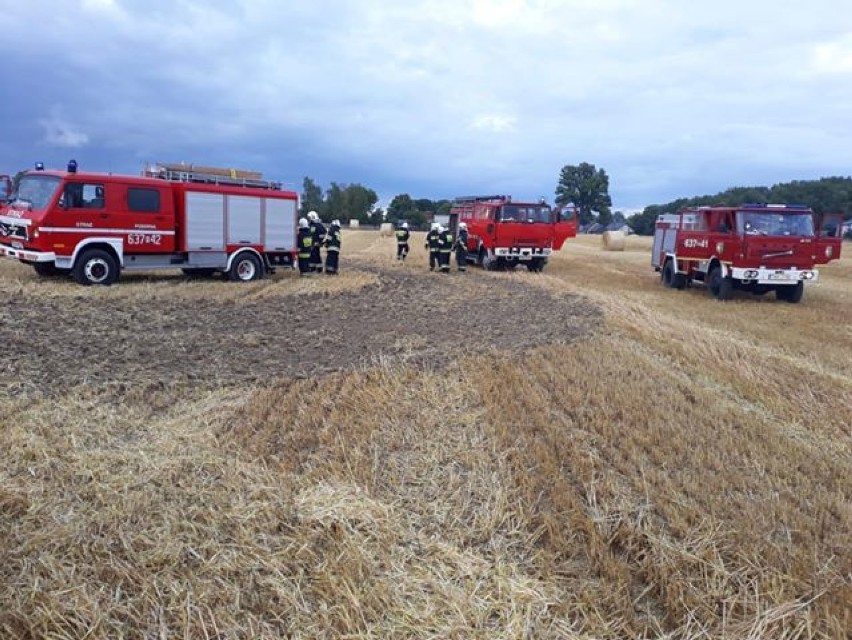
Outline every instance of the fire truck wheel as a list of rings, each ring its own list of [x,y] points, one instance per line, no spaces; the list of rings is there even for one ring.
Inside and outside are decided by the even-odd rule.
[[[671,259],[667,259],[664,265],[662,273],[662,282],[665,287],[672,288],[674,285],[674,277],[675,275],[672,261]]]
[[[74,279],[80,284],[85,286],[94,285],[111,285],[118,279],[119,271],[118,263],[110,252],[100,249],[88,249],[81,254],[76,261],[72,271]]]
[[[527,267],[530,272],[541,272],[544,267],[544,262],[539,259],[533,259],[528,263]]]
[[[729,300],[733,294],[733,283],[731,279],[723,276],[721,267],[719,265],[712,267],[708,275],[708,287],[712,295],[718,300]]]
[[[497,260],[489,251],[483,247],[480,250],[480,263],[485,270],[491,271],[496,270],[498,265]]]
[[[262,268],[258,259],[252,253],[243,253],[235,258],[230,269],[229,274],[231,280],[246,282],[262,278]]]
[[[804,291],[804,283],[800,281],[796,285],[792,286],[777,287],[776,292],[776,298],[794,304],[799,303],[802,299]]]

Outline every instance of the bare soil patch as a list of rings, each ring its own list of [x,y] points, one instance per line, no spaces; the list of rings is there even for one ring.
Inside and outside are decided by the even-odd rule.
[[[121,283],[104,296],[75,298],[10,295],[0,314],[0,340],[15,347],[15,357],[4,361],[0,389],[50,395],[83,383],[191,383],[217,386],[259,381],[282,376],[307,377],[388,357],[424,366],[442,366],[449,357],[493,350],[517,352],[551,343],[570,342],[590,332],[599,322],[601,311],[581,295],[553,293],[510,278],[488,278],[479,273],[445,275],[384,268],[361,263],[360,269],[378,275],[377,281],[356,291],[329,292],[320,288],[330,277],[314,276],[318,292],[300,286],[301,294],[284,298],[257,295],[231,299],[193,297],[183,300],[178,286],[173,297],[123,296]],[[210,281],[210,289],[238,285]]]

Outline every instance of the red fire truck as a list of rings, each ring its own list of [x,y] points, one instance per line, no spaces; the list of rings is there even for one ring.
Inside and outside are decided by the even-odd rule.
[[[555,211],[544,202],[513,202],[510,196],[502,195],[458,197],[451,204],[451,226],[464,221],[468,226],[468,258],[488,269],[513,268],[522,262],[531,271],[541,271],[552,252],[560,249],[567,238],[576,236],[576,211],[574,207],[563,207]]]
[[[735,288],[761,295],[773,290],[779,300],[796,303],[802,299],[805,282],[817,282],[819,274],[815,266],[839,258],[841,249],[840,216],[817,216],[808,207],[800,205],[746,204],[738,207],[702,207],[685,209],[678,214],[664,214],[657,218],[652,253],[652,266],[658,271],[665,286],[681,289],[695,282],[702,282],[713,296],[720,300],[730,299]],[[829,218],[837,218],[835,225],[827,224]]]
[[[73,160],[65,171],[37,169],[24,174],[9,202],[0,208],[0,254],[31,265],[42,276],[70,274],[82,285],[110,285],[118,279],[121,270],[182,269],[188,274],[211,275],[220,271],[236,281],[248,281],[263,277],[279,265],[291,265],[296,251],[297,193],[281,189],[280,184],[242,175],[240,171],[205,168],[204,172],[185,165],[155,165],[146,168],[141,177],[79,172]]]

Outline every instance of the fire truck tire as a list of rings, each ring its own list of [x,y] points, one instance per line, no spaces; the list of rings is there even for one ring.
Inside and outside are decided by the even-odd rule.
[[[70,270],[66,269],[57,268],[54,263],[33,263],[32,265],[37,275],[41,277],[48,277],[67,276],[70,272]]]
[[[795,286],[776,287],[776,298],[793,304],[799,303],[802,300],[804,291],[804,283],[800,281]]]
[[[708,275],[707,286],[713,296],[718,300],[729,300],[733,294],[733,282],[730,278],[722,276],[722,271],[721,266],[717,265],[712,267]]]
[[[80,284],[85,286],[94,285],[101,285],[108,286],[116,282],[119,276],[119,266],[117,261],[111,253],[102,249],[93,248],[93,249],[84,250],[75,262],[72,272],[74,279]]]
[[[671,259],[667,259],[664,265],[662,272],[662,282],[665,287],[672,288],[674,285],[674,278],[675,274],[674,272],[673,263]]]
[[[480,263],[485,270],[491,271],[496,270],[498,266],[498,262],[496,258],[488,250],[481,246],[480,251]]]
[[[243,253],[235,258],[229,271],[229,276],[232,281],[245,282],[259,279],[263,276],[262,265],[256,256],[250,253]]]
[[[527,265],[528,270],[531,272],[541,272],[544,267],[544,261],[540,259],[532,259]]]

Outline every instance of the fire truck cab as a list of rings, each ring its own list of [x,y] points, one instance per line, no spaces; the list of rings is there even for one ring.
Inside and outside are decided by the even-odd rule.
[[[468,228],[468,258],[490,270],[504,268],[512,269],[519,264],[525,264],[530,271],[542,271],[553,251],[560,250],[567,238],[576,236],[576,209],[572,207],[563,207],[555,211],[543,201],[535,202],[516,202],[506,195],[458,197],[451,205],[451,222],[465,222]]]
[[[77,171],[76,163],[69,163],[67,171],[44,170],[40,165],[23,175],[9,202],[0,209],[0,255],[31,265],[40,276],[71,275],[82,285],[113,284],[122,270],[183,269],[186,273],[208,276],[220,271],[236,281],[254,280],[274,271],[274,266],[292,264],[295,249],[297,193],[282,190],[277,183],[243,179],[221,171],[215,174],[158,167],[139,177]]]
[[[721,300],[730,299],[735,289],[747,291],[760,295],[773,290],[778,299],[793,303],[801,302],[805,282],[817,282],[820,274],[814,267],[840,257],[841,246],[840,223],[833,226],[822,224],[826,216],[817,216],[804,205],[747,204],[737,207],[708,207],[688,208],[677,214],[660,215],[656,221],[651,264],[658,271],[665,286],[680,289],[697,282],[703,283],[714,297]],[[825,232],[825,228],[835,228],[834,234]]]

